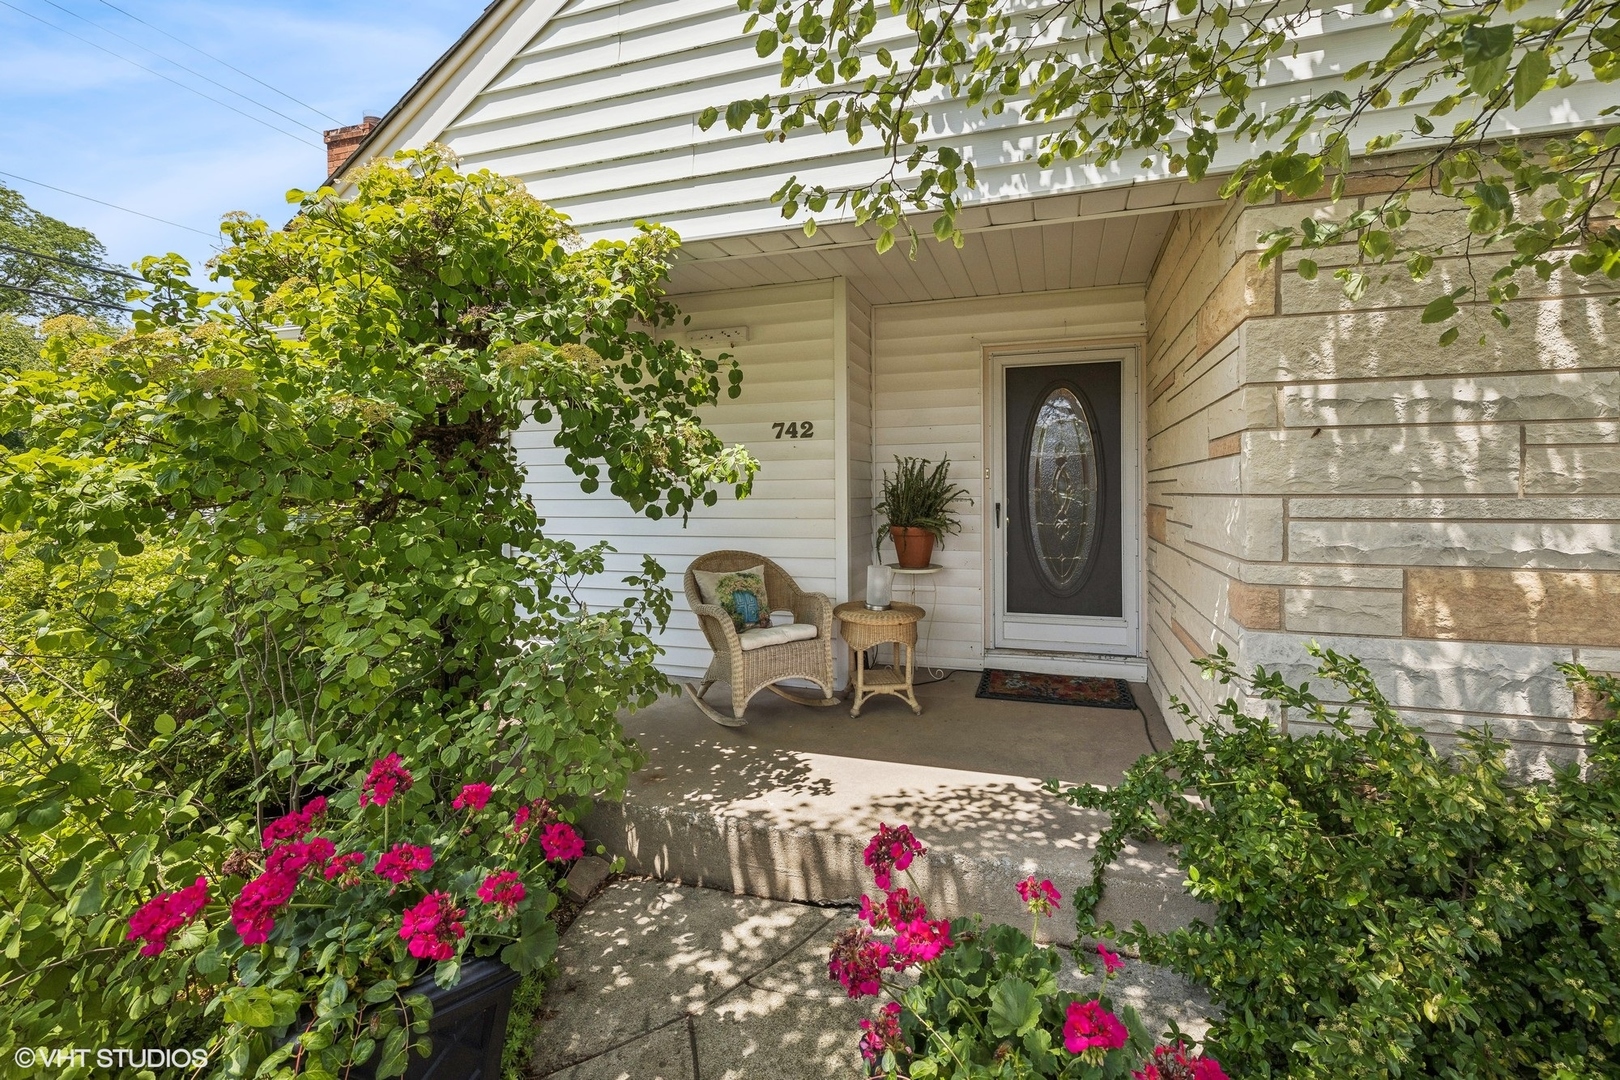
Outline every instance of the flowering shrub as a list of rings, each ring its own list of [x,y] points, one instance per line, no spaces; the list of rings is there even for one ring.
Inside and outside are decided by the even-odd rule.
[[[432,962],[440,985],[454,983],[464,958],[490,955],[527,974],[551,958],[557,935],[547,916],[557,902],[552,886],[567,863],[584,851],[577,832],[544,802],[513,805],[498,785],[466,784],[447,810],[428,795],[398,754],[390,754],[374,763],[355,791],[313,799],[269,823],[262,832],[263,861],[252,878],[227,877],[213,905],[208,880],[151,898],[129,917],[127,937],[142,942],[141,955],[155,958],[172,949],[200,976],[228,973],[230,984],[208,1007],[228,1024],[215,1052],[237,1066],[256,1061],[261,1072],[284,1065],[301,1072],[335,1073],[345,1062],[377,1059],[385,1074],[399,1070],[420,1003],[406,996],[420,961]],[[327,949],[311,968],[263,965],[267,959],[326,941],[342,941],[342,950]],[[547,820],[544,863],[524,850],[530,833],[510,827],[518,813]],[[480,802],[472,818],[457,812],[469,787]],[[281,1046],[279,1033],[290,1026],[295,1041]],[[401,830],[417,841],[388,842]]]
[[[1160,1049],[1143,1064],[1154,1042],[1129,1004],[1116,1010],[1106,993],[1082,997],[1059,991],[1057,981],[1062,962],[1057,948],[1036,946],[1030,934],[1006,925],[982,926],[977,919],[932,920],[921,898],[893,881],[924,851],[907,826],[882,826],[865,851],[865,862],[885,896],[862,896],[859,925],[841,934],[832,944],[827,971],[852,999],[888,995],[875,1018],[861,1019],[858,1045],[870,1076],[914,1080],[962,1077],[1097,1079],[1133,1076],[1148,1080],[1181,1080],[1181,1074],[1165,1071],[1173,1053],[1200,1064],[1195,1080],[1226,1080],[1216,1061],[1182,1048]],[[1034,921],[1057,910],[1062,897],[1051,881],[1030,878],[1016,886]],[[1098,944],[1105,985],[1124,966],[1118,956]],[[917,976],[909,986],[897,977],[909,971]]]
[[[13,1009],[0,1029],[0,1061],[18,1046],[182,1046],[206,1048],[228,1076],[334,1072],[346,1054],[369,1054],[385,1076],[402,1071],[420,1014],[402,998],[418,966],[453,980],[461,957],[495,953],[525,966],[545,955],[552,867],[583,849],[559,821],[620,793],[639,756],[616,719],[666,689],[652,640],[673,602],[656,561],[631,560],[606,579],[625,601],[585,607],[577,583],[608,573],[611,548],[547,536],[510,437],[524,423],[542,423],[586,491],[604,487],[649,519],[683,515],[749,483],[755,463],[702,426],[699,414],[742,376],[658,333],[678,315],[660,289],[678,240],[651,226],[627,240],[589,244],[518,184],[486,172],[462,172],[440,147],[361,169],[351,197],[307,192],[285,228],[233,216],[207,292],[177,256],[148,259],[132,333],[53,333],[38,363],[0,382],[0,430],[28,430],[24,446],[0,449],[0,528],[38,562],[48,602],[0,621],[0,829],[15,856],[0,859],[0,988]],[[492,904],[477,899],[479,884],[504,870],[518,874]]]
[[[1396,714],[1359,661],[1311,646],[1322,676],[1347,705],[1338,708],[1262,669],[1243,679],[1222,652],[1203,664],[1208,674],[1301,721],[1326,726],[1326,734],[1290,735],[1230,700],[1200,736],[1138,762],[1115,790],[1071,790],[1073,801],[1109,812],[1111,825],[1098,842],[1093,889],[1080,903],[1083,930],[1112,860],[1130,836],[1144,832],[1176,845],[1190,892],[1215,906],[1216,918],[1159,936],[1138,927],[1123,937],[1149,958],[1208,986],[1220,1013],[1208,1041],[1231,1071],[1243,1077],[1587,1077],[1620,1075],[1620,1028],[1612,1008],[1620,998],[1620,938],[1614,914],[1620,893],[1620,721],[1611,718],[1592,729],[1585,773],[1563,769],[1551,782],[1509,783],[1500,742],[1472,736],[1448,759]],[[1567,671],[1613,705],[1620,701],[1620,681]],[[1201,1075],[1171,1054],[1154,1059],[1155,1077]]]

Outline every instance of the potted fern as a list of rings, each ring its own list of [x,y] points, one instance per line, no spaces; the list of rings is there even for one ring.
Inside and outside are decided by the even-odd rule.
[[[950,508],[961,499],[972,502],[965,489],[950,482],[948,455],[931,468],[928,459],[896,457],[896,470],[892,475],[886,471],[882,482],[882,497],[874,509],[886,519],[878,529],[876,545],[879,549],[886,538],[893,540],[899,566],[905,569],[920,569],[929,565],[935,543],[942,543],[945,534],[961,532],[961,523]]]

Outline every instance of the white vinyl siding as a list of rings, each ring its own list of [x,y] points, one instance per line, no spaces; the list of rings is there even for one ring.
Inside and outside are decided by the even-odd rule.
[[[836,594],[835,445],[841,435],[834,411],[832,282],[682,297],[682,310],[692,321],[679,332],[747,326],[749,339],[732,347],[702,344],[705,353],[731,352],[745,372],[741,396],[702,411],[704,422],[727,444],[741,443],[762,463],[749,498],[738,501],[726,490],[715,507],[698,506],[685,526],[678,520],[653,521],[635,513],[603,487],[587,496],[545,427],[527,423],[513,439],[528,476],[525,490],[545,518],[547,535],[585,545],[606,538],[618,552],[608,557],[606,575],[587,583],[580,595],[587,603],[604,606],[620,603],[626,594],[621,578],[640,569],[642,554],[653,554],[666,569],[677,598],[670,625],[658,641],[667,652],[659,666],[676,677],[697,677],[707,667],[710,652],[681,593],[681,577],[693,557],[716,549],[743,549],[772,557],[807,590]],[[807,439],[774,438],[773,422],[814,423],[814,437]]]
[[[1061,342],[1140,337],[1144,330],[1144,294],[1140,287],[1119,287],[874,307],[873,312],[873,491],[877,492],[884,471],[893,469],[896,455],[938,459],[949,454],[953,477],[975,501],[960,511],[962,532],[935,549],[934,561],[945,567],[940,573],[915,580],[914,600],[930,610],[919,643],[919,659],[935,667],[982,669],[986,626],[986,576],[984,541],[990,513],[985,501],[984,348],[1024,342]],[[897,599],[907,599],[905,578],[897,578]],[[892,544],[884,542],[883,560],[894,560]]]
[[[385,155],[400,147],[444,141],[472,167],[486,167],[524,179],[537,195],[569,213],[588,236],[625,235],[641,219],[676,227],[688,240],[737,239],[782,229],[782,217],[769,196],[790,176],[835,187],[864,186],[888,168],[877,139],[852,146],[842,129],[824,135],[812,125],[781,143],[767,143],[755,128],[733,133],[722,122],[702,132],[696,118],[706,108],[780,92],[780,56],[759,57],[734,0],[498,0],[488,19],[387,121],[368,152]],[[1025,123],[1016,107],[989,118],[957,101],[923,101],[934,129],[950,131],[978,171],[978,188],[960,193],[972,215],[1059,193],[1130,187],[1171,177],[1161,154],[1103,167],[1060,163],[1042,170],[1033,156],[1039,136],[1052,126]],[[1344,8],[1326,12],[1300,33],[1298,52],[1273,63],[1254,99],[1272,106],[1344,87],[1343,73],[1358,62],[1381,55],[1394,40],[1393,10],[1367,17]],[[1573,86],[1499,118],[1503,129],[1526,133],[1590,122],[1608,102],[1607,88],[1588,77]],[[1436,85],[1414,104],[1378,110],[1356,132],[1357,145],[1377,131],[1410,128],[1412,111],[1445,91]],[[885,11],[884,23],[865,47],[903,47],[904,25]],[[1223,166],[1251,150],[1238,140],[1223,151]],[[1024,18],[1051,12],[1050,6],[1036,5]]]

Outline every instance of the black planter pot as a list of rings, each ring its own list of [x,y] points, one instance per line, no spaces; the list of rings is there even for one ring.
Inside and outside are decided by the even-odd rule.
[[[411,990],[427,995],[434,1010],[428,1033],[433,1050],[426,1059],[412,1053],[404,1080],[498,1080],[512,999],[520,977],[514,970],[493,960],[481,959],[463,964],[461,981],[447,990],[435,986],[430,975],[418,980]],[[375,1080],[373,1062],[352,1070],[350,1080]]]

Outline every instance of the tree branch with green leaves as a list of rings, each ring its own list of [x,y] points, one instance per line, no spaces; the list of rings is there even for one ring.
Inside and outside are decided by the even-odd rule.
[[[1620,281],[1620,232],[1614,210],[1620,191],[1620,106],[1609,106],[1553,135],[1520,136],[1514,114],[1575,85],[1620,80],[1620,2],[1569,0],[1527,8],[1525,0],[1467,3],[1364,0],[1353,17],[1387,26],[1389,43],[1382,56],[1353,65],[1339,85],[1295,91],[1280,75],[1325,9],[1284,1],[1248,4],[1210,0],[1069,0],[1035,7],[1007,0],[891,0],[884,11],[872,0],[739,0],[760,57],[780,55],[782,92],[730,102],[723,114],[727,127],[781,141],[801,130],[842,131],[854,145],[873,135],[890,161],[866,184],[834,189],[793,175],[773,194],[788,219],[803,215],[807,234],[829,209],[877,226],[880,253],[902,235],[917,243],[914,215],[932,213],[935,238],[962,244],[958,220],[982,169],[967,146],[972,127],[1010,112],[1040,135],[1030,164],[1074,162],[1101,168],[1141,156],[1141,167],[1196,180],[1221,175],[1223,194],[1255,204],[1278,198],[1345,200],[1357,172],[1376,171],[1381,198],[1339,216],[1308,215],[1263,237],[1265,264],[1297,248],[1299,274],[1315,278],[1321,252],[1330,252],[1334,275],[1352,301],[1398,272],[1424,282],[1440,258],[1487,259],[1484,281],[1471,280],[1431,299],[1423,321],[1451,324],[1464,302],[1483,302],[1504,326],[1527,273],[1544,280],[1559,272]],[[1415,194],[1433,192],[1448,211],[1446,235],[1407,239]],[[949,130],[942,117],[953,109],[962,112],[961,129]],[[718,105],[699,117],[706,129],[722,118]],[[1448,344],[1460,331],[1454,322],[1442,334]]]

